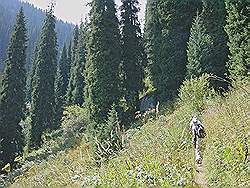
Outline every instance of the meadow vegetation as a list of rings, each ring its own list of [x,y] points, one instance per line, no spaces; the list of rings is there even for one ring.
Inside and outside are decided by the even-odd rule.
[[[204,160],[206,175],[209,186],[214,187],[227,187],[231,185],[235,187],[245,187],[250,184],[248,178],[249,166],[249,162],[247,158],[247,148],[249,148],[249,141],[247,137],[249,126],[249,84],[244,84],[236,85],[223,97],[215,93],[209,86],[209,82],[210,76],[205,75],[198,79],[193,79],[185,82],[181,88],[179,98],[174,105],[174,110],[165,109],[163,114],[148,117],[142,126],[132,128],[126,131],[123,136],[123,149],[115,153],[107,160],[98,165],[95,160],[91,142],[88,138],[86,131],[82,131],[73,143],[69,145],[61,143],[64,147],[58,147],[58,141],[60,144],[60,138],[52,137],[46,142],[49,148],[61,148],[54,151],[44,151],[48,156],[32,163],[21,175],[14,178],[12,187],[18,186],[23,187],[59,187],[63,186],[72,187],[87,187],[91,186],[104,187],[169,187],[176,186],[193,187],[197,186],[194,181],[195,169],[193,147],[191,141],[191,132],[189,126],[189,122],[194,114],[198,115],[206,127],[207,135],[204,146]],[[84,114],[81,108],[75,106],[66,110],[64,114],[63,133],[67,129],[72,131],[77,127],[85,128],[85,120],[78,117]],[[72,139],[74,134],[61,134],[66,137]]]

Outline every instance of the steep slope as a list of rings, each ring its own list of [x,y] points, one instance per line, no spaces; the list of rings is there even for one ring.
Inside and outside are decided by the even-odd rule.
[[[6,52],[12,30],[13,25],[15,22],[16,13],[22,5],[24,9],[24,13],[25,13],[28,32],[28,36],[29,42],[28,40],[27,58],[28,56],[27,62],[30,63],[32,55],[34,49],[40,33],[44,17],[45,17],[45,12],[37,8],[30,4],[22,2],[18,0],[1,0],[0,3],[0,72],[3,67],[3,62],[6,57]],[[58,46],[60,50],[65,42],[69,42],[71,38],[74,25],[72,24],[66,23],[58,19],[57,23],[56,28],[58,40]]]
[[[233,92],[230,92],[228,98],[214,101],[204,113],[203,116],[203,120],[207,128],[208,137],[206,140],[204,155],[204,162],[206,177],[207,178],[209,187],[249,187],[250,183],[249,175],[250,155],[249,156],[250,141],[249,136],[250,132],[250,86],[244,87],[239,84],[239,89]]]
[[[249,120],[249,92],[250,90],[249,85],[229,92],[227,97],[223,98],[217,95],[206,99],[202,97],[204,104],[204,110],[201,115],[201,119],[206,127],[207,135],[205,139],[204,156],[204,168],[199,180],[195,177],[196,171],[196,166],[194,162],[193,147],[191,141],[191,136],[189,128],[189,122],[192,116],[193,111],[190,105],[186,105],[191,101],[181,101],[174,112],[170,111],[156,118],[153,116],[143,120],[144,126],[139,129],[131,129],[126,133],[125,148],[100,166],[95,164],[90,145],[84,138],[79,145],[67,151],[62,151],[58,154],[53,154],[48,158],[39,162],[35,162],[28,163],[31,167],[24,173],[20,176],[16,178],[13,187],[58,187],[65,186],[69,187],[94,186],[98,185],[102,187],[161,187],[182,186],[187,187],[206,186],[208,180],[208,187],[219,187],[233,185],[236,187],[249,185],[247,170],[249,163],[246,158],[249,145],[249,141],[245,142],[248,131],[250,127]]]

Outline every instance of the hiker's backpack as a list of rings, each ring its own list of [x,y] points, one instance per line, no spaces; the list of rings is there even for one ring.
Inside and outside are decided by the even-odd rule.
[[[196,129],[196,133],[199,138],[205,138],[206,135],[205,130],[202,124],[198,123],[196,125],[195,123]]]

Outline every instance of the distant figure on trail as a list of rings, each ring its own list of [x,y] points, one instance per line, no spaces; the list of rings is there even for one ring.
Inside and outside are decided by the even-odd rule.
[[[192,142],[194,146],[195,150],[195,161],[199,164],[203,163],[202,162],[201,149],[201,139],[205,137],[206,135],[204,127],[202,123],[198,120],[196,116],[194,116],[191,121],[190,123],[190,127],[192,131]]]

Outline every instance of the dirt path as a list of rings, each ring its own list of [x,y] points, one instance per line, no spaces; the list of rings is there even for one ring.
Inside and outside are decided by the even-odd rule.
[[[197,163],[196,168],[195,183],[201,188],[208,188],[207,183],[206,176],[205,178],[205,173],[204,164],[202,163],[203,164],[198,164]]]

